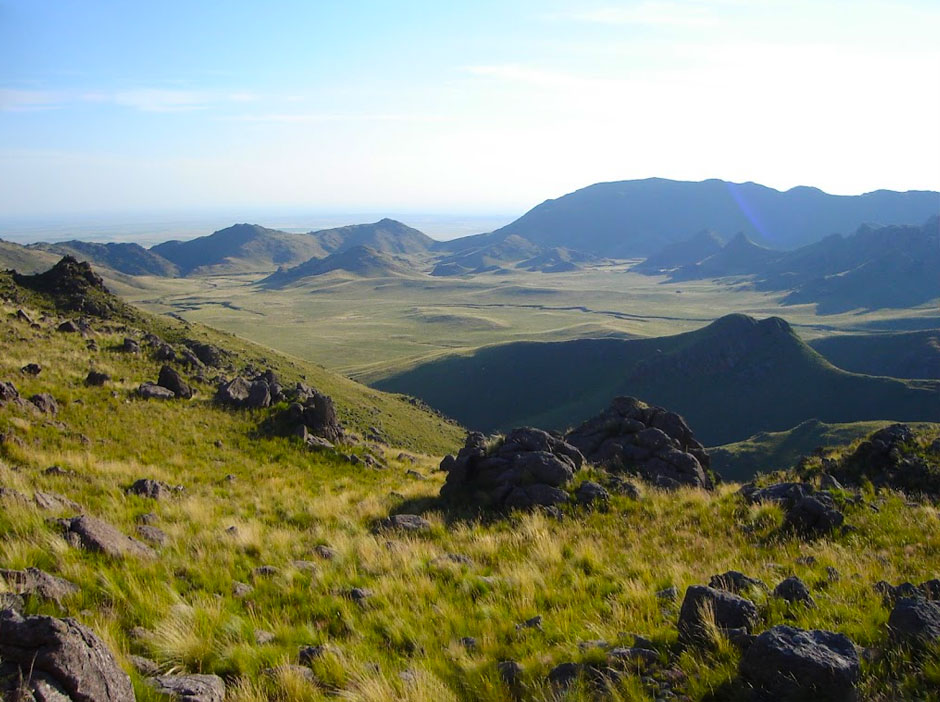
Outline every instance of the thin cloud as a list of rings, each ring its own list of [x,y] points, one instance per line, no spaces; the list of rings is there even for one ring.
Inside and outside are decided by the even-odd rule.
[[[646,2],[630,7],[609,6],[550,15],[549,19],[608,25],[642,25],[684,27],[695,27],[714,26],[720,22],[704,5],[696,3],[664,2]]]
[[[260,123],[282,123],[286,124],[299,123],[320,123],[356,121],[363,122],[373,121],[380,122],[430,122],[439,121],[443,118],[434,115],[399,113],[340,113],[318,112],[306,112],[304,113],[270,113],[237,115],[222,118],[229,121]]]
[[[62,95],[58,93],[47,91],[8,89],[0,89],[0,111],[18,112],[56,109],[61,106],[64,100]]]

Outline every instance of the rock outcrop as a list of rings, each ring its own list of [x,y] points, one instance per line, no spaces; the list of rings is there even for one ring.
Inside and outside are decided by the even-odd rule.
[[[755,504],[765,502],[779,504],[785,511],[784,529],[805,538],[815,538],[824,536],[842,525],[844,521],[844,515],[837,507],[831,493],[824,491],[816,492],[813,486],[806,483],[789,482],[775,484],[761,488],[757,487],[753,483],[742,486],[739,492],[748,503]]]
[[[176,398],[185,399],[189,399],[193,397],[193,390],[183,379],[179,373],[169,365],[163,365],[160,370],[157,385],[167,389],[174,393]]]
[[[0,611],[0,658],[19,667],[20,671],[13,682],[14,690],[9,699],[22,699],[47,700],[51,702],[134,702],[135,696],[129,677],[118,665],[113,655],[101,639],[89,629],[71,618],[59,619],[47,616],[22,616],[12,610]],[[17,685],[27,696],[15,697]]]
[[[280,419],[286,424],[288,433],[295,436],[312,446],[321,447],[329,447],[316,439],[332,443],[342,440],[345,432],[338,419],[332,398],[302,384],[298,384],[292,393],[296,400],[285,410]]]
[[[272,404],[283,399],[283,393],[274,373],[269,370],[252,378],[245,378],[237,375],[233,380],[220,382],[215,398],[215,402],[231,407],[249,409],[256,409],[268,407]]]
[[[485,506],[515,508],[529,508],[535,506],[552,506],[569,501],[568,493],[563,489],[572,479],[583,463],[583,456],[574,446],[541,430],[530,428],[512,430],[497,446],[488,447],[484,436],[479,433],[468,434],[465,445],[456,456],[446,456],[439,467],[449,474],[440,492],[443,498],[456,502],[468,501]]]
[[[903,642],[916,645],[940,641],[940,603],[918,598],[908,598],[902,597],[897,600],[889,616],[888,626],[894,638]]]
[[[940,451],[920,451],[918,437],[910,427],[904,424],[894,424],[872,434],[837,466],[831,469],[832,474],[840,481],[847,484],[857,484],[865,479],[875,486],[940,497]]]
[[[631,472],[661,487],[670,488],[689,486],[711,489],[714,485],[709,472],[709,457],[703,445],[698,442],[682,417],[659,407],[651,407],[633,397],[616,397],[605,411],[585,422],[567,434],[565,440],[579,450],[589,462],[605,466],[608,470]]]
[[[196,674],[188,674],[186,675],[163,675],[149,678],[148,682],[160,693],[171,697],[181,702],[223,702],[225,695],[225,686],[223,680],[216,675]]]
[[[687,589],[680,611],[678,623],[679,637],[680,641],[688,645],[707,645],[712,642],[714,628],[727,634],[740,630],[750,633],[758,618],[757,608],[752,601],[729,592],[704,586],[691,586]]]
[[[859,657],[851,640],[842,634],[816,630],[806,631],[787,626],[776,626],[759,635],[742,657],[739,668],[742,678],[753,685],[757,690],[761,699],[786,700],[809,700],[821,699],[836,702],[854,702],[860,671]]]
[[[109,556],[118,558],[128,556],[134,556],[148,558],[155,557],[155,552],[149,546],[135,539],[124,534],[113,526],[97,518],[85,515],[65,520],[66,534],[66,539],[75,545],[90,551],[102,552]]]
[[[59,602],[66,597],[79,591],[79,587],[70,581],[50,574],[38,568],[30,567],[23,570],[0,569],[0,578],[11,592],[21,596],[35,596],[52,601]]]

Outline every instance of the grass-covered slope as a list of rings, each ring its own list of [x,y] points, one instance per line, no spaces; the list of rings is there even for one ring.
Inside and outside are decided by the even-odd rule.
[[[811,341],[810,345],[835,365],[851,372],[904,378],[940,378],[940,328],[920,331],[890,333],[833,335]]]
[[[893,417],[905,421],[940,421],[940,383],[933,381],[908,381],[851,374],[834,367],[802,342],[782,318],[770,318],[760,322],[744,315],[728,315],[702,329],[676,336],[634,340],[596,339],[554,343],[516,343],[484,348],[470,355],[445,357],[375,383],[381,389],[412,394],[471,428],[488,431],[526,424],[563,429],[599,412],[614,395],[631,395],[682,413],[705,443],[714,445],[741,440],[760,431],[781,431],[814,417],[826,422],[849,422]]]
[[[76,617],[102,636],[134,679],[138,700],[156,702],[157,696],[133,670],[130,655],[145,656],[165,671],[215,673],[225,677],[230,702],[327,700],[504,701],[511,695],[497,674],[497,662],[510,659],[522,663],[522,700],[557,700],[544,677],[562,661],[597,662],[604,655],[591,641],[631,645],[634,632],[650,640],[663,661],[654,675],[635,667],[608,693],[612,700],[653,700],[665,689],[691,700],[744,698],[735,680],[739,653],[724,640],[713,650],[683,650],[676,641],[676,606],[658,599],[656,592],[672,585],[682,590],[728,569],[739,569],[772,585],[792,573],[810,583],[817,608],[794,607],[760,594],[761,628],[780,623],[845,632],[857,644],[883,653],[864,665],[860,689],[871,698],[929,697],[939,679],[936,658],[918,661],[889,645],[885,625],[888,614],[872,584],[879,580],[922,582],[940,569],[940,521],[935,506],[906,504],[905,497],[886,492],[872,511],[866,502],[847,511],[855,531],[810,543],[776,535],[783,516],[777,507],[746,507],[731,485],[716,492],[643,490],[638,500],[615,496],[607,510],[572,511],[561,521],[536,513],[489,521],[453,519],[433,501],[443,479],[431,457],[403,463],[394,448],[386,453],[389,469],[378,471],[303,449],[293,440],[257,436],[258,414],[217,409],[203,401],[142,401],[131,395],[138,379],[155,374],[152,361],[108,350],[124,333],[96,333],[100,352],[89,352],[80,336],[37,330],[9,317],[14,306],[2,305],[0,378],[13,379],[23,395],[51,391],[60,403],[59,415],[50,417],[12,403],[0,408],[0,484],[29,498],[35,491],[59,493],[131,535],[144,518],[168,537],[155,559],[113,558],[71,547],[50,517],[72,516],[73,508],[47,510],[6,496],[0,504],[0,566],[8,568],[38,567],[75,582],[82,590],[59,603],[30,599],[26,611]],[[373,532],[374,521],[406,505],[426,504],[431,531],[417,536]],[[184,486],[178,495],[157,501],[125,494],[124,488],[142,476]],[[314,683],[289,670],[271,675],[263,671],[297,661],[301,646],[327,644],[326,653],[309,664]],[[81,382],[90,365],[111,372],[114,382],[90,389]],[[19,366],[35,360],[45,367],[38,377],[20,375]],[[566,700],[597,699],[596,693],[574,687]],[[347,596],[356,587],[372,592],[362,605]],[[541,614],[541,627],[516,626]],[[235,595],[236,582],[251,586],[248,594]],[[274,565],[268,576],[255,569]]]
[[[761,432],[741,441],[710,448],[711,467],[726,480],[737,481],[750,480],[756,473],[785,470],[794,467],[802,457],[812,455],[819,449],[835,449],[847,446],[894,422],[888,421],[877,421],[842,423],[826,423],[812,418],[784,432]],[[936,424],[918,424],[916,428],[928,432],[940,429]]]

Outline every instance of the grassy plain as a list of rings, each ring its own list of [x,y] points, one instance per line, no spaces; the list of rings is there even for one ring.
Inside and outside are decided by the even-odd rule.
[[[662,278],[633,274],[624,263],[591,267],[572,273],[545,274],[516,271],[505,274],[483,274],[466,278],[437,278],[419,273],[383,278],[364,278],[340,272],[311,278],[297,285],[272,291],[253,284],[260,277],[251,275],[174,279],[148,278],[135,280],[133,287],[119,281],[113,285],[123,297],[148,310],[161,313],[172,312],[317,363],[367,383],[448,353],[465,353],[484,345],[526,340],[554,341],[593,337],[653,337],[694,330],[727,313],[740,312],[759,317],[783,315],[807,341],[838,331],[864,330],[868,324],[917,324],[920,319],[937,317],[936,305],[907,310],[857,311],[835,315],[817,316],[813,305],[781,306],[779,294],[756,292],[740,280],[668,283]]]

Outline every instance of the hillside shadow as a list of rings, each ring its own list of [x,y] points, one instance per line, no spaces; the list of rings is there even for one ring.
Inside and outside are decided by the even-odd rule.
[[[493,509],[477,502],[469,501],[459,503],[437,496],[405,498],[390,511],[390,515],[412,514],[422,516],[430,513],[439,513],[448,527],[452,526],[473,524],[478,525],[485,525],[503,521],[510,517],[513,512],[503,509]]]

